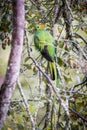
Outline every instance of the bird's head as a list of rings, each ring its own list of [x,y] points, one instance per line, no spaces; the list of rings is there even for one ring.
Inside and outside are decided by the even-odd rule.
[[[41,30],[45,28],[45,25],[42,23],[38,24],[36,24],[35,27],[36,32],[37,31]]]

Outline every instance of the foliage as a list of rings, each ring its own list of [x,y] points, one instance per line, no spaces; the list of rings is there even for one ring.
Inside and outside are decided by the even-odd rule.
[[[57,1],[55,0],[25,0],[25,8],[26,28],[24,40],[24,45],[22,58],[21,63],[20,76],[20,80],[27,99],[29,106],[30,114],[33,118],[36,127],[41,130],[46,128],[49,129],[61,129],[71,128],[72,130],[77,129],[86,129],[87,125],[87,40],[87,15],[86,17],[87,11],[87,5],[86,0],[82,1],[71,0],[70,2],[62,0]],[[56,93],[52,88],[52,85],[45,79],[48,79],[44,76],[43,71],[45,73],[47,65],[46,60],[41,61],[40,53],[34,48],[33,39],[32,35],[34,30],[33,29],[34,25],[39,22],[43,22],[48,30],[51,32],[54,37],[56,42],[55,46],[56,50],[56,64],[58,69],[59,75],[59,80],[60,88],[56,89]],[[17,99],[14,103],[12,98],[12,100],[5,124],[3,130],[7,128],[21,130],[26,129],[26,130],[32,127],[30,121],[31,123],[31,118],[27,114],[22,100]],[[12,24],[11,21],[12,16],[11,1],[2,1],[1,7],[0,24],[0,39],[2,44],[2,48],[5,49],[7,44],[9,45],[11,37]],[[17,90],[16,90],[13,97],[17,97]],[[52,82],[55,87],[55,84],[52,80]],[[47,120],[48,124],[45,124]],[[47,111],[48,115],[46,117]],[[41,66],[41,71],[40,69]],[[58,98],[57,96],[58,93]]]
[[[0,6],[1,10],[0,15],[0,39],[2,44],[2,48],[5,49],[6,49],[7,44],[9,46],[11,42],[10,33],[11,35],[12,24],[11,22],[12,18],[12,7],[10,1],[6,1],[8,2],[2,0]]]

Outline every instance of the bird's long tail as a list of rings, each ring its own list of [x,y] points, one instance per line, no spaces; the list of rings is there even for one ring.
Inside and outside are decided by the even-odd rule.
[[[58,74],[58,70],[57,70],[55,62],[48,62],[48,65],[51,77],[52,80],[55,80],[56,84],[56,87],[59,87]]]

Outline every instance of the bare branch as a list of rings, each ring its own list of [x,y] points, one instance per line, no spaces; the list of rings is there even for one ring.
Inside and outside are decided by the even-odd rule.
[[[77,41],[73,39],[72,42],[74,45],[75,46],[80,50],[86,60],[87,60],[87,55],[86,54],[78,42],[79,41]]]
[[[87,121],[84,117],[79,114],[81,113],[76,112],[74,109],[70,108],[69,109],[69,110],[76,114],[76,115],[84,121],[87,122]]]
[[[65,0],[67,7],[71,15],[71,16],[73,20],[73,15],[72,11],[70,7],[69,1],[67,0]]]
[[[83,40],[85,44],[86,43],[87,45],[87,42],[81,35],[77,33],[73,33],[74,37],[76,35],[77,36]]]
[[[26,108],[26,110],[30,119],[32,127],[33,130],[35,130],[35,124],[32,116],[28,107],[28,104],[25,96],[20,82],[19,81],[18,79],[17,84],[21,95]]]
[[[60,5],[60,1],[58,4],[58,1],[55,0],[54,6],[54,10],[53,15],[54,13],[52,21],[52,25],[53,27],[55,23],[56,24],[57,23],[60,16],[62,12],[63,6],[64,5]]]

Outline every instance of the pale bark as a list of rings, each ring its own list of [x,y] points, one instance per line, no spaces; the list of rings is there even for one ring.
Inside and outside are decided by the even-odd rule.
[[[14,89],[14,87],[18,77],[20,69],[20,63],[22,51],[23,44],[24,28],[24,0],[14,0],[12,4],[13,8],[13,27],[12,40],[12,44],[9,60],[6,74],[4,83],[2,84],[0,92],[0,130],[2,127],[4,122],[9,108],[11,96],[12,96],[12,93]]]

